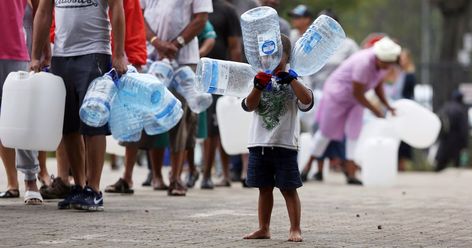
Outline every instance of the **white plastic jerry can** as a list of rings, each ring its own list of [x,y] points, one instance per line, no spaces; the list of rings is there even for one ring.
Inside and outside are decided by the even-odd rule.
[[[3,92],[0,115],[0,140],[4,146],[12,148],[31,150],[52,151],[56,150],[60,142],[62,135],[65,105],[66,91],[62,78],[46,72],[33,73],[22,71],[11,72],[6,79],[3,88]]]
[[[245,112],[241,106],[241,99],[235,98],[236,97],[223,96],[217,100],[216,107],[216,114],[220,133],[221,143],[224,150],[230,155],[245,154],[249,153],[247,147],[249,139],[249,132],[253,113]]]
[[[366,153],[362,160],[362,168],[361,172],[363,184],[366,186],[391,186],[395,184],[397,173],[398,155],[399,141],[398,139],[382,137],[373,137],[364,141],[364,148]]]

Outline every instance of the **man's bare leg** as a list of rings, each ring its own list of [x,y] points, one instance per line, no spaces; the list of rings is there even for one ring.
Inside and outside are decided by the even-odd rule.
[[[244,239],[270,239],[271,236],[270,231],[270,224],[271,214],[273,206],[273,187],[266,187],[264,188],[259,188],[258,212],[259,229],[245,236]]]
[[[69,185],[70,185],[69,176],[70,167],[70,163],[65,149],[63,140],[61,140],[61,141],[57,150],[56,150],[57,170],[57,177],[61,178],[61,180],[64,184]]]
[[[137,147],[131,146],[127,146],[125,152],[125,168],[123,176],[123,180],[127,182],[130,187],[131,189],[133,185],[132,175],[133,177],[133,170],[137,159],[138,149]]]
[[[47,157],[47,153],[43,151],[39,151],[38,154],[38,158],[40,170],[38,174],[38,176],[41,181],[41,183],[44,183],[44,185],[49,186],[51,183],[51,178],[47,169],[46,162]]]
[[[167,187],[164,182],[162,173],[162,169],[165,151],[165,149],[160,148],[158,149],[151,149],[148,151],[152,168],[152,187],[156,189],[161,188],[163,189]]]
[[[19,188],[18,178],[17,171],[15,163],[15,150],[10,148],[5,148],[0,142],[0,155],[6,171],[7,177],[7,190],[18,190]]]
[[[204,169],[203,178],[206,179],[210,179],[216,151],[217,147],[217,137],[208,137],[204,142],[204,160],[203,158],[204,165]]]
[[[301,242],[302,240],[300,224],[301,214],[301,205],[296,188],[292,190],[281,190],[281,192],[284,197],[286,204],[290,221],[290,231],[288,241],[297,242]]]
[[[84,187],[86,183],[85,166],[85,156],[84,158],[85,150],[85,146],[84,141],[82,137],[79,133],[72,133],[63,135],[63,143],[68,162],[70,163],[70,167],[74,178],[75,184],[81,187]]]
[[[221,144],[220,136],[217,136],[216,138],[217,140],[217,144],[219,149],[222,166],[223,174],[223,181],[231,182],[230,181],[230,168],[229,163],[230,159],[229,155],[225,152]]]
[[[86,141],[86,145],[87,177],[88,186],[92,188],[96,192],[100,192],[100,181],[103,167],[105,158],[106,144],[106,135],[97,135],[95,136],[85,136]]]

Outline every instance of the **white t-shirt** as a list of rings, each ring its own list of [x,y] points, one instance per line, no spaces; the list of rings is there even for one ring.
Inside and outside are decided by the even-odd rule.
[[[299,102],[290,85],[279,85],[275,84],[271,91],[264,91],[261,99],[259,105],[254,112],[253,120],[251,126],[248,147],[280,147],[294,150],[298,150],[298,141],[300,133],[300,120],[298,114],[298,108],[302,111],[309,111],[313,106],[313,104],[305,105]]]
[[[147,22],[158,38],[165,41],[171,41],[178,37],[180,34],[191,21],[193,14],[200,13],[209,13],[213,12],[212,0],[140,0],[142,9],[144,10],[144,17]],[[180,64],[197,64],[199,59],[199,51],[197,38],[196,37],[191,41],[188,44],[180,49],[177,55],[177,62]],[[159,58],[158,54],[154,47],[148,43],[148,54],[150,58],[158,60]]]

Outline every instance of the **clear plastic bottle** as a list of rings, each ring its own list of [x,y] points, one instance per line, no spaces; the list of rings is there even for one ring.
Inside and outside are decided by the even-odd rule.
[[[346,36],[344,31],[340,24],[330,17],[321,14],[312,24],[299,40],[296,43],[292,51],[290,64],[291,68],[297,72],[301,76],[311,75],[319,71],[327,62],[331,55],[333,55],[342,43]]]
[[[200,92],[223,95],[241,97],[246,97],[253,87],[253,79],[257,73],[249,64],[206,58],[202,58],[197,66],[196,81],[196,89]]]
[[[163,133],[169,130],[178,124],[183,115],[182,104],[170,91],[166,89],[166,92],[164,98],[164,102],[158,110],[154,112],[149,112],[145,113],[143,120],[144,124],[144,129],[147,134],[152,135]]]
[[[279,18],[276,10],[270,7],[263,6],[261,7],[254,8],[241,15],[241,24],[243,39],[245,54],[248,61],[256,70],[269,71],[273,71],[278,65],[282,57],[283,51],[280,35]]]
[[[94,127],[100,127],[105,125],[108,121],[110,117],[110,105],[113,98],[116,95],[117,89],[115,82],[118,78],[118,75],[114,69],[110,71],[103,76],[95,79],[91,83],[84,98],[83,103],[79,111],[79,115],[82,121],[88,125]]]
[[[136,108],[131,105],[121,101],[119,96],[113,99],[111,107],[111,112],[109,124],[110,128],[112,134],[115,139],[124,142],[134,142],[138,141],[141,137],[141,133],[143,129],[143,121],[142,121],[144,113],[140,109]]]
[[[184,66],[175,71],[171,87],[175,88],[177,92],[183,96],[187,102],[192,112],[196,113],[200,113],[206,110],[211,104],[213,100],[211,94],[196,91],[195,87],[195,83],[196,79],[195,74],[191,68],[187,66]]]
[[[155,76],[168,88],[170,84],[173,77],[174,73],[173,67],[168,59],[164,59],[161,61],[157,61],[153,62],[149,65],[147,73],[151,74]]]
[[[130,104],[140,108],[150,109],[154,109],[162,104],[164,92],[166,88],[164,84],[154,76],[149,74],[139,73],[125,73],[120,79],[117,84],[118,88],[118,94],[122,102],[126,104]]]

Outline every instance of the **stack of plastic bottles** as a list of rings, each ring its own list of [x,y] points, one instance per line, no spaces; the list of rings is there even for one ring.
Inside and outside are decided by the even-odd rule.
[[[160,61],[156,61],[150,64],[149,68],[148,73],[153,75],[160,79],[165,85],[169,88],[175,89],[175,91],[184,97],[191,111],[198,114],[206,110],[210,106],[212,102],[212,98],[211,94],[205,93],[200,92],[195,90],[195,86],[196,80],[195,74],[191,68],[187,66],[184,66],[179,68],[175,61],[170,61],[166,59]]]
[[[247,96],[252,88],[252,80],[257,71],[271,72],[279,65],[282,55],[283,49],[281,42],[277,12],[273,9],[269,7],[258,7],[248,11],[241,16],[241,23],[245,50],[245,54],[252,70],[249,69],[249,65],[235,62],[217,60],[206,58],[202,58],[197,68],[197,91],[208,93],[242,97]],[[311,75],[319,71],[326,63],[331,55],[338,49],[345,37],[345,34],[341,26],[333,19],[325,15],[320,15],[313,23],[299,40],[293,45],[291,57],[290,68],[297,72],[299,76]]]
[[[129,67],[128,72],[119,78],[113,70],[101,77],[94,80],[91,84],[89,88],[80,111],[80,116],[83,122],[91,126],[99,127],[109,123],[110,129],[114,138],[120,141],[130,142],[139,141],[143,128],[149,135],[153,135],[166,132],[176,125],[182,117],[183,113],[182,107],[180,102],[157,77],[149,74],[138,73],[133,67]]]

